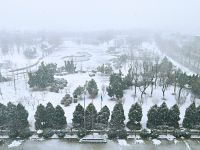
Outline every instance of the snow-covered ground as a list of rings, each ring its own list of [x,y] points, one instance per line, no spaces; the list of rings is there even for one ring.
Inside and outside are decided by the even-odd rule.
[[[156,146],[161,144],[161,141],[156,139],[153,139],[152,141],[155,146],[156,144]]]
[[[120,146],[129,146],[129,145],[126,140],[122,139],[118,139],[118,142]]]
[[[8,148],[18,147],[20,145],[22,145],[20,144],[24,141],[23,140],[19,140],[19,141],[14,140],[11,144],[8,145]]]
[[[92,77],[89,76],[88,72],[86,73],[81,73],[66,75],[61,77],[59,76],[54,76],[57,78],[65,78],[68,82],[68,86],[62,90],[58,93],[54,93],[45,91],[31,91],[27,83],[27,76],[19,76],[15,82],[16,88],[13,81],[9,82],[1,83],[0,84],[1,91],[3,95],[0,98],[0,102],[6,104],[10,101],[16,104],[20,102],[25,106],[29,113],[29,117],[28,119],[30,123],[31,129],[34,129],[34,116],[37,106],[37,105],[41,103],[45,105],[50,101],[54,106],[59,105],[62,98],[67,92],[71,94],[73,93],[74,89],[80,85],[84,85],[86,81],[88,81],[94,78],[97,83],[99,90],[99,94],[94,100],[90,99],[88,95],[86,95],[86,106],[93,101],[93,102],[98,112],[101,108],[101,103],[102,85],[109,85],[109,77],[98,74],[96,76]],[[72,58],[75,60],[78,69],[83,68],[83,70],[91,70],[104,63],[109,63],[109,60],[116,57],[107,53],[108,44],[95,45],[77,44],[70,41],[66,41],[62,47],[57,51],[44,58],[43,60],[46,64],[51,62],[56,63],[60,66],[64,65],[64,61],[67,58]],[[128,113],[130,108],[132,104],[138,102],[142,104],[143,115],[141,123],[145,128],[147,119],[147,113],[151,106],[155,104],[159,105],[163,102],[161,88],[154,89],[153,97],[150,97],[150,88],[148,89],[143,101],[140,100],[140,93],[138,88],[137,93],[137,97],[134,97],[134,90],[130,89],[124,91],[123,105],[127,123],[128,119]],[[166,92],[166,102],[169,108],[176,103],[175,95],[172,95],[173,91],[173,87],[169,87]],[[73,113],[77,104],[78,103],[74,103],[67,107],[62,106],[65,112],[67,118],[67,122],[70,123],[72,122]],[[191,103],[190,94],[186,95],[185,103],[180,106],[181,115],[180,113],[181,120],[180,121],[181,123],[184,116],[185,110]],[[102,106],[106,105],[112,110],[116,102],[110,100],[110,99],[107,95],[103,95],[103,99]],[[146,50],[158,50],[154,53],[160,52],[156,47],[155,43],[143,43],[141,47]],[[80,99],[79,103],[83,106],[84,105],[84,101]],[[75,57],[76,56],[81,56],[84,55],[85,57]],[[24,61],[24,64],[29,63]],[[180,64],[179,66],[181,69],[182,67]],[[80,58],[83,60],[80,62]],[[176,62],[175,64],[178,66]],[[12,57],[9,58],[12,59]]]

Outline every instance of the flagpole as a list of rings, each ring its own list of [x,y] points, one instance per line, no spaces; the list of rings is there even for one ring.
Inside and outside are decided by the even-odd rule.
[[[85,122],[85,97],[86,91],[84,91],[84,129],[86,129]]]
[[[101,95],[101,110],[102,108],[102,104],[103,98],[101,93]]]

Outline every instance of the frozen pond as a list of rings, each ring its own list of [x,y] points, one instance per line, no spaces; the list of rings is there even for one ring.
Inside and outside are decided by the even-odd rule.
[[[108,143],[106,144],[82,144],[75,142],[68,142],[63,140],[59,140],[51,139],[53,140],[37,141],[29,141],[29,140],[24,142],[19,146],[18,147],[8,148],[8,146],[9,145],[5,144],[0,147],[1,150],[13,149],[14,150],[53,150],[57,149],[62,150],[88,150],[102,150],[100,149],[107,150],[111,150],[109,149],[118,150],[165,150],[199,150],[200,146],[200,145],[199,141],[193,140],[195,141],[188,140],[184,142],[185,141],[178,141],[175,145],[174,142],[164,141],[162,141],[160,145],[154,145],[152,141],[146,141],[145,144],[132,144],[135,143],[131,140],[132,141],[128,141],[128,145],[125,146],[119,145],[119,143],[112,141],[108,141]]]

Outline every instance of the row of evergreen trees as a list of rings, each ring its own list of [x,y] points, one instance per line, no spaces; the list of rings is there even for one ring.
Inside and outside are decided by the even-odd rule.
[[[83,128],[89,130],[97,128],[107,127],[108,126],[108,122],[110,114],[110,111],[108,107],[106,106],[104,106],[97,114],[97,111],[95,107],[91,102],[86,108],[86,110],[79,104],[77,105],[73,114],[73,120],[72,118],[73,126],[78,129]]]
[[[16,136],[24,137],[27,131],[30,133],[28,120],[28,113],[27,111],[22,104],[14,105],[13,103],[9,102],[7,105],[7,106],[0,103],[0,125],[1,129],[4,129],[9,130],[9,136],[12,137],[18,137]]]
[[[77,105],[75,110],[73,114],[73,126],[78,129],[83,128],[84,128],[88,130],[95,129],[104,129],[108,127],[111,131],[115,131],[117,130],[121,131],[124,130],[125,126],[125,118],[123,106],[121,103],[117,103],[114,107],[111,116],[111,117],[109,122],[110,112],[109,107],[105,106],[101,109],[99,113],[97,113],[97,111],[95,107],[91,102],[86,108],[85,112],[84,109],[80,104]],[[160,106],[155,105],[150,108],[147,115],[148,118],[147,123],[147,128],[154,129],[178,129],[179,127],[180,116],[180,112],[179,108],[177,104],[173,105],[170,110],[164,101]],[[195,103],[192,103],[186,110],[184,119],[183,120],[183,126],[184,128],[193,129],[199,129],[200,127],[200,106],[196,107]],[[143,115],[142,112],[142,108],[138,103],[134,103],[131,107],[128,114],[128,118],[129,120],[126,125],[130,130],[140,130],[141,128],[141,123],[140,123]],[[85,114],[85,119],[84,117]],[[100,126],[101,128],[98,127]]]
[[[147,117],[148,115],[147,127],[153,129],[158,128],[162,129],[170,127],[175,128],[179,128],[179,124],[180,116],[179,118],[180,113],[178,105],[176,104],[169,109],[166,104],[164,101],[159,108],[157,105],[152,106],[150,110],[148,112]]]
[[[105,105],[98,113],[95,107],[91,102],[85,109],[79,104],[77,105],[73,114],[73,127],[77,129],[84,129],[88,130],[97,129],[101,130],[102,129],[109,128],[110,131],[123,131],[125,128],[125,118],[123,106],[121,103],[117,103],[114,107],[110,119],[110,112],[109,108]],[[9,130],[9,136],[13,137],[22,136],[20,137],[28,136],[30,133],[28,119],[28,113],[22,104],[15,105],[9,102],[7,105],[0,104],[0,123],[1,129]],[[169,109],[164,101],[160,106],[155,105],[150,108],[147,115],[148,119],[147,124],[147,128],[154,129],[175,129],[179,128],[180,114],[179,108],[176,104]],[[67,124],[65,114],[63,110],[59,105],[54,108],[52,104],[48,103],[45,108],[42,104],[38,105],[37,110],[35,114],[35,129],[38,130],[53,129],[58,130],[65,129]],[[200,125],[200,106],[196,107],[195,103],[192,103],[186,110],[184,119],[183,120],[183,127],[190,129],[199,129]],[[143,115],[141,106],[137,102],[131,106],[128,115],[129,120],[126,125],[130,130],[138,130],[142,128],[140,123]]]
[[[42,130],[49,128],[54,129],[64,129],[66,127],[67,123],[64,110],[63,110],[61,106],[58,105],[54,108],[52,104],[49,102],[46,106],[46,107],[41,104],[37,107],[37,110],[34,117],[35,117],[35,129],[37,130],[41,129]]]
[[[187,128],[200,129],[200,106],[197,107],[195,104],[196,103],[192,103],[186,110],[185,113],[185,117],[183,121],[183,127]]]
[[[114,106],[111,117],[110,121],[109,123],[110,112],[109,108],[106,106],[104,106],[97,114],[97,111],[95,107],[91,102],[86,108],[85,112],[84,109],[80,104],[77,105],[73,114],[73,120],[72,118],[73,126],[78,129],[83,128],[84,128],[88,130],[97,129],[104,129],[108,127],[112,130],[119,130],[124,129],[125,125],[124,123],[125,119],[124,111],[123,106],[121,103],[118,103]],[[137,103],[133,105],[132,106],[129,112],[129,121],[127,124],[127,126],[131,129],[140,129],[141,127],[140,123],[142,116],[142,110],[141,106]]]

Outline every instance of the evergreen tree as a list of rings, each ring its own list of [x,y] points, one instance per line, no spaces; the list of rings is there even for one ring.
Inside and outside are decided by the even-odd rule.
[[[103,65],[105,64],[102,65],[97,67],[97,71],[98,71],[106,75],[110,75],[113,71],[111,66],[109,65]]]
[[[110,82],[108,87],[107,90],[109,96],[111,97],[115,96],[118,100],[119,99],[123,97],[123,93],[124,85],[121,75],[119,74],[114,73],[114,74],[111,75],[109,81]]]
[[[69,61],[66,61],[68,62],[64,61],[65,65],[65,70],[69,73],[74,73],[76,69],[76,67],[73,60]]]
[[[136,129],[139,130],[141,129],[141,125],[140,122],[142,118],[142,110],[141,106],[137,103],[136,103],[132,105],[129,111],[128,118],[129,116],[129,120],[127,124],[127,127],[132,130]]]
[[[8,119],[7,116],[7,107],[4,105],[0,103],[0,126],[4,128],[2,129],[5,129],[7,124]]]
[[[83,128],[84,126],[84,108],[79,104],[78,104],[75,109],[75,110],[73,114],[73,120],[72,118],[73,126],[76,128]]]
[[[190,128],[190,129],[194,128],[194,127],[196,124],[196,107],[195,103],[193,103],[186,109],[185,114],[183,121],[183,127],[186,128]]]
[[[96,83],[94,79],[93,79],[89,81],[87,85],[87,90],[91,97],[93,98],[97,96],[98,92],[98,88]]]
[[[163,104],[158,108],[158,114],[157,115],[158,119],[157,122],[158,120],[158,125],[161,126],[166,126],[168,124],[169,110],[165,102],[161,103]]]
[[[54,120],[54,129],[62,129],[66,126],[67,122],[66,120],[65,113],[61,106],[57,105],[55,109],[55,113],[54,117],[55,115]]]
[[[37,71],[33,73],[30,72],[28,75],[29,75],[29,79],[28,83],[30,87],[46,88],[48,86],[54,82],[54,77],[56,66],[55,64],[49,64],[45,65],[44,62],[42,62]]]
[[[170,127],[179,128],[180,113],[179,108],[177,104],[176,104],[170,108],[169,113],[169,119],[168,124]]]
[[[157,105],[153,105],[155,106],[152,106],[148,112],[147,116],[148,118],[147,123],[147,127],[151,129],[155,129],[157,127],[158,123],[158,117],[157,119],[158,115],[158,109]]]
[[[128,73],[123,79],[123,84],[125,89],[129,88],[129,87],[133,86],[133,79],[131,69],[129,69]]]
[[[9,129],[15,131],[17,131],[17,125],[15,124],[17,121],[17,116],[16,112],[17,106],[10,102],[7,104],[7,111],[8,123],[7,121],[8,125],[7,123]]]
[[[42,130],[46,128],[47,126],[47,116],[46,109],[41,103],[38,107],[37,105],[37,109],[35,115],[34,114],[35,120],[35,129],[37,130],[41,129]]]
[[[190,77],[190,83],[189,83],[191,87],[191,90],[193,94],[195,97],[196,98],[200,98],[200,87],[199,89],[200,85],[200,77],[197,75],[192,75],[194,76]]]
[[[200,107],[199,105],[196,109],[196,123],[195,127],[199,129],[200,127]]]
[[[125,119],[123,105],[121,103],[117,103],[114,107],[112,113],[110,123],[110,128],[113,130],[121,130],[125,127],[124,122]]]
[[[73,97],[76,98],[79,96],[81,96],[84,92],[84,87],[78,86],[74,91],[73,93]]]
[[[15,122],[17,129],[18,130],[22,130],[28,127],[29,126],[28,119],[28,112],[23,105],[19,103],[16,108],[16,117],[15,121],[17,122]]]
[[[178,101],[180,101],[181,93],[182,89],[184,89],[186,85],[186,83],[187,85],[189,81],[188,78],[187,74],[185,72],[183,75],[183,73],[179,75],[178,78],[177,83],[178,81],[179,88],[178,97]]]
[[[104,106],[100,111],[98,114],[97,119],[97,123],[103,124],[107,126],[108,125],[108,121],[110,116],[110,111],[108,107],[106,106]]]
[[[53,128],[55,123],[55,117],[56,119],[55,113],[55,109],[51,103],[49,103],[51,102],[47,103],[46,110],[46,118],[47,116],[46,121],[47,119],[46,127],[49,128]]]
[[[24,106],[22,104],[18,104],[17,106],[9,102],[7,106],[8,119],[6,120],[8,120],[7,124],[8,122],[9,136],[12,137],[16,137],[23,131],[28,128],[29,125],[28,120],[28,114],[27,110],[25,110]]]
[[[93,129],[96,122],[97,112],[96,108],[95,107],[91,102],[86,108],[85,113],[85,124],[86,122],[85,126],[86,124],[86,129],[89,130]]]

